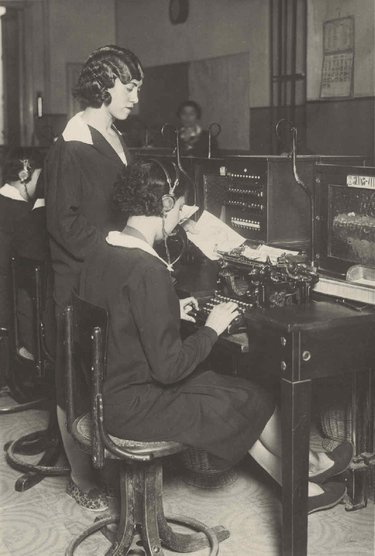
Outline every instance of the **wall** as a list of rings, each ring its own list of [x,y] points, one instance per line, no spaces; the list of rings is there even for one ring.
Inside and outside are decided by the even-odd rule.
[[[308,4],[308,52],[307,65],[308,69],[307,90],[307,100],[314,100],[319,99],[323,49],[323,23],[328,20],[350,16],[354,16],[355,53],[354,64],[354,97],[375,96],[375,60],[374,56],[375,42],[375,0],[328,0],[310,0]]]
[[[169,20],[168,10],[169,0],[116,0],[116,30],[118,43],[135,51],[146,67],[205,59],[243,52],[250,52],[250,74],[252,83],[250,105],[264,105],[268,97],[268,16],[269,0],[190,0],[190,11],[188,19],[184,24],[172,25]]]
[[[168,10],[169,0],[116,0],[116,34],[118,44],[128,47],[137,53],[146,69],[153,68],[176,65],[176,72],[180,71],[179,64],[191,62],[192,66],[189,72],[189,79],[192,79],[194,63],[208,59],[212,60],[236,54],[246,53],[249,59],[246,79],[250,82],[246,88],[247,101],[240,99],[239,104],[245,107],[246,113],[242,123],[247,129],[239,134],[233,129],[232,146],[245,149],[249,147],[249,118],[248,107],[253,106],[262,106],[269,102],[268,28],[269,0],[190,0],[190,11],[188,19],[184,24],[174,25],[170,23]],[[194,91],[195,98],[204,106],[208,103],[215,105],[214,97],[198,99],[196,89],[190,81],[190,92]],[[236,99],[232,98],[233,105],[226,106],[228,113],[235,113]],[[220,114],[212,113],[209,119],[221,122]],[[229,140],[223,131],[221,144]],[[172,82],[167,84],[168,91],[173,86]],[[169,118],[173,119],[173,107]],[[206,107],[204,115],[210,111]]]
[[[307,127],[307,142],[311,152],[323,152],[327,154],[363,154],[370,162],[375,156],[375,129],[374,125],[375,103],[375,0],[309,0],[308,17]],[[319,98],[323,50],[323,22],[329,20],[354,15],[354,65],[353,98],[323,100]]]
[[[22,116],[21,141],[26,145],[39,143],[34,133],[35,123],[34,119],[37,91],[43,94],[43,111],[47,114],[67,114],[68,103],[67,79],[66,64],[83,62],[91,51],[101,45],[115,43],[115,0],[2,0],[3,5],[15,5],[23,11],[23,27],[22,40],[24,52],[24,66],[22,90]],[[56,124],[50,116],[46,122],[37,120],[37,127],[44,134],[45,130],[41,129],[45,123],[48,128]],[[58,128],[63,120],[58,118]]]
[[[49,38],[48,36],[49,59],[49,73],[45,93],[47,110],[51,113],[66,113],[68,104],[66,96],[71,93],[66,90],[66,62],[83,62],[91,51],[102,45],[115,43],[115,5],[114,0],[47,0]]]

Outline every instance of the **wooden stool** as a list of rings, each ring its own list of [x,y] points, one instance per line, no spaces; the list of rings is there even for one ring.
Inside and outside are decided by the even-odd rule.
[[[1,413],[13,413],[35,408],[45,408],[49,410],[49,423],[47,429],[34,432],[5,444],[7,463],[13,468],[24,473],[15,483],[15,490],[20,491],[25,491],[41,481],[46,476],[66,474],[71,470],[66,466],[55,466],[56,462],[62,451],[62,445],[56,417],[56,406],[54,393],[53,366],[53,359],[46,346],[45,335],[45,325],[43,317],[43,310],[45,305],[47,272],[46,263],[19,257],[12,257],[11,263],[12,279],[13,319],[12,333],[10,339],[10,361],[12,366],[23,365],[24,374],[29,374],[34,384],[34,390],[42,390],[44,394],[31,401],[13,405],[8,408],[2,409]],[[17,292],[18,288],[23,288],[31,299],[33,306],[33,326],[35,338],[35,360],[26,360],[18,355],[21,343],[17,315]],[[8,378],[11,395],[22,399],[27,395],[22,386],[18,384],[15,368]],[[37,464],[32,464],[21,459],[18,455],[31,455],[36,454],[45,452]]]

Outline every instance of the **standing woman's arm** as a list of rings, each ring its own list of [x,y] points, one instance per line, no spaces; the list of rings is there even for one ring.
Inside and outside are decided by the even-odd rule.
[[[55,241],[78,260],[83,260],[89,250],[105,237],[104,232],[100,232],[96,226],[90,224],[82,212],[82,172],[76,150],[80,147],[62,142],[51,151],[46,168],[47,193],[46,197],[47,215],[47,225],[48,231]]]

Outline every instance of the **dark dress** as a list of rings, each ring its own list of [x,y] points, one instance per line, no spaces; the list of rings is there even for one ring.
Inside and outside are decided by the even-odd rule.
[[[55,276],[55,300],[58,306],[62,308],[70,301],[72,291],[77,287],[82,263],[89,251],[103,241],[108,231],[119,228],[112,206],[112,198],[113,186],[124,166],[119,156],[101,134],[95,129],[89,126],[94,144],[88,144],[78,140],[66,141],[61,136],[49,152],[46,163],[46,189],[47,225],[50,236],[51,257]],[[129,163],[129,157],[126,151],[126,157]]]
[[[11,317],[11,293],[10,260],[11,256],[15,251],[15,247],[19,242],[19,228],[23,220],[28,216],[32,209],[32,203],[25,202],[0,195],[0,326],[7,327],[10,325]]]
[[[48,237],[45,222],[45,208],[33,208],[33,202],[26,202],[20,199],[7,197],[0,194],[0,325],[7,328],[11,326],[11,307],[12,303],[11,284],[11,274],[10,259],[12,255],[16,255],[39,261],[49,261]],[[32,302],[24,290],[18,292],[17,299],[17,309],[20,339],[21,343],[33,354],[34,348]]]
[[[216,333],[210,327],[202,327],[182,342],[180,335],[180,312],[178,299],[173,288],[169,272],[163,262],[141,249],[107,245],[99,248],[87,260],[81,275],[80,293],[83,298],[106,309],[109,313],[108,364],[104,388],[104,406],[106,426],[111,434],[137,440],[172,440],[203,449],[230,462],[238,462],[257,439],[274,410],[273,400],[259,387],[244,379],[219,375],[211,371],[197,372],[196,368],[208,355],[217,339]]]
[[[193,141],[184,141],[183,138],[180,138],[180,148],[182,154],[187,155],[207,157],[209,150],[209,134],[207,130],[202,129],[200,133],[195,137]],[[218,145],[216,137],[211,137],[211,154],[214,155],[218,152]]]
[[[78,288],[81,268],[87,254],[103,242],[108,230],[121,228],[112,207],[112,198],[113,186],[124,167],[123,161],[100,132],[84,123],[78,113],[68,124],[62,135],[52,147],[47,157],[44,176],[46,192],[47,226],[50,237],[51,256],[54,275],[54,297],[56,305],[57,329],[56,380],[58,405],[65,407],[63,374],[64,368],[62,349],[62,312],[71,299],[72,292]],[[131,161],[129,154],[120,136],[127,162]]]

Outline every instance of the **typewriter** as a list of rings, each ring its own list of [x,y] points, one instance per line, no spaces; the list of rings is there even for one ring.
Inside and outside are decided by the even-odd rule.
[[[221,253],[222,258],[219,262],[220,267],[217,280],[217,288],[212,296],[199,300],[199,309],[192,313],[198,325],[203,325],[214,306],[224,302],[232,301],[237,303],[240,314],[232,321],[227,330],[227,334],[234,334],[246,330],[244,314],[254,308],[271,308],[280,307],[291,304],[299,304],[308,303],[311,298],[311,291],[314,285],[318,280],[318,275],[304,262],[304,258],[299,256],[292,257],[284,255],[278,258],[276,263],[272,263],[268,258],[265,263],[243,257],[241,247],[228,253]]]

